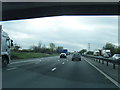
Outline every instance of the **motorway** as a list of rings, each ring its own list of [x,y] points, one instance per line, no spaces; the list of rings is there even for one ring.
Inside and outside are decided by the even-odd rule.
[[[114,84],[98,71],[87,62],[84,60],[87,58],[82,57],[82,61],[71,61],[71,55],[70,55],[66,58],[68,59],[60,59],[59,56],[48,57],[44,58],[40,58],[34,59],[24,60],[13,62],[6,68],[3,68],[2,75],[2,87],[5,88],[119,88]]]

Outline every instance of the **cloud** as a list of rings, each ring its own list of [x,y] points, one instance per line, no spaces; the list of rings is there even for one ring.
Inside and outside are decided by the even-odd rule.
[[[69,49],[70,50],[79,50],[85,48],[87,49],[88,45],[88,43],[91,43],[91,49],[100,48],[107,42],[118,43],[118,16],[57,16],[55,17],[36,18],[34,19],[17,20],[11,21],[4,21],[2,22],[3,28],[3,30],[7,32],[14,41],[14,42],[19,44],[24,48],[28,48],[32,45],[37,45],[39,41],[40,41],[47,46],[52,42],[56,44],[56,46],[62,46]]]

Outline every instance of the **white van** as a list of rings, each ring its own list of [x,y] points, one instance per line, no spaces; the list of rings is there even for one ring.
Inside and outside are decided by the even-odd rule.
[[[10,49],[12,45],[13,47],[13,40],[10,39],[7,33],[1,30],[1,52],[2,60],[2,64],[3,68],[5,65],[6,67],[8,63],[9,64],[11,59],[10,56]]]

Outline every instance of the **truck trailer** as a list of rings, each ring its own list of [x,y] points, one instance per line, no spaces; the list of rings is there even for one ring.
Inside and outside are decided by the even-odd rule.
[[[94,49],[93,55],[96,56],[100,56],[100,51],[96,49],[95,51]]]
[[[101,50],[101,55],[103,56],[107,54],[110,58],[111,55],[111,51],[109,50]]]
[[[1,31],[1,36],[0,34],[1,38],[1,41],[0,39],[1,43],[1,54],[0,52],[1,55],[0,56],[2,56],[2,67],[5,67],[10,63],[11,59],[11,55],[10,51],[12,46],[13,46],[13,40],[11,40],[7,33],[2,30]]]

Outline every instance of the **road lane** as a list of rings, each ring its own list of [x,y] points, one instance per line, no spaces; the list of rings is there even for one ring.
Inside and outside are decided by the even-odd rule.
[[[5,84],[5,87],[16,87],[16,88],[20,87],[24,87],[25,86],[26,88],[27,83],[28,85],[29,80],[33,79],[34,82],[34,77],[35,77],[34,75],[40,75],[39,77],[41,78],[44,75],[44,72],[49,71],[56,65],[58,64],[58,62],[56,59],[54,59],[50,57],[49,60],[50,60],[49,62],[46,58],[42,61],[41,62],[41,63],[36,65],[36,64],[33,63],[35,62],[29,62],[29,65],[28,63],[24,63],[24,65],[22,62],[21,67],[19,64],[13,65],[18,67],[17,68],[17,69],[12,71],[8,71],[6,72],[5,68],[3,71],[3,88]],[[39,74],[42,73],[43,75]],[[58,56],[57,59],[59,59]],[[59,63],[63,63],[61,62],[59,62]],[[39,76],[36,76],[37,77]]]
[[[117,88],[115,85],[106,78],[90,65],[85,61],[84,62],[84,58],[82,58],[82,61],[71,61],[71,56],[67,56],[69,57],[66,59],[60,59],[57,55],[56,57],[46,58],[45,58],[39,63],[37,63],[37,61],[32,62],[29,64],[25,64],[20,66],[14,65],[18,68],[17,69],[6,71],[8,70],[3,70],[3,87],[10,88],[47,88]],[[52,71],[50,70],[55,69]],[[64,65],[63,63],[64,61]],[[36,63],[38,64],[35,64]]]
[[[93,68],[87,63],[85,61],[79,62],[80,61],[76,62],[72,62],[72,61],[68,63],[63,66],[63,68],[61,67],[56,67],[59,69],[54,73],[46,73],[46,75],[53,76],[51,77],[58,78],[64,80],[63,83],[62,81],[60,85],[59,83],[59,87],[66,87],[70,88],[68,87],[73,88],[71,87],[76,88],[74,87],[79,88],[85,88],[87,86],[89,88],[94,88],[92,87],[100,88],[100,87],[104,88],[108,87],[106,88],[117,87],[114,85],[102,75],[97,71]],[[92,70],[89,70],[90,69]],[[57,84],[57,81],[56,82]]]

